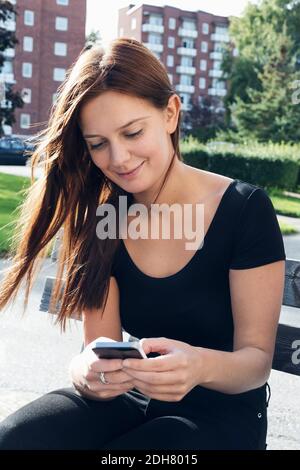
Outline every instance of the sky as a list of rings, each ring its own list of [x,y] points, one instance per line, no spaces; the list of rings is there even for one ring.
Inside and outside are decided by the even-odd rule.
[[[111,40],[117,37],[117,32],[118,10],[130,4],[137,4],[142,2],[132,0],[131,2],[127,0],[87,0],[87,25],[86,30],[88,34],[92,30],[99,30],[101,35],[103,45],[105,45]],[[201,10],[224,16],[234,15],[239,17],[249,0],[167,0],[163,1],[159,0],[150,0],[142,3],[160,6],[168,5],[187,10],[194,11]],[[252,4],[259,0],[251,0]]]

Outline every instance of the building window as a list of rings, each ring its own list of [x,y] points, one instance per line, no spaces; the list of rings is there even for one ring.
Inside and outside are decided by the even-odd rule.
[[[59,5],[68,6],[69,4],[69,0],[56,0],[57,5]]]
[[[149,18],[149,24],[154,25],[162,26],[163,24],[163,17],[160,15],[151,14]]]
[[[31,99],[32,93],[31,89],[27,88],[23,88],[22,91],[21,95],[24,102],[24,103],[29,104],[31,103]]]
[[[173,75],[172,74],[168,74],[169,79],[171,84],[173,84]]]
[[[196,30],[196,23],[194,21],[188,20],[183,20],[182,27],[183,29],[190,30]]]
[[[24,13],[24,24],[28,26],[34,26],[34,12],[30,10],[25,10]]]
[[[64,17],[56,17],[55,25],[55,29],[58,30],[63,31],[67,31],[68,29],[68,18]]]
[[[30,114],[25,113],[21,113],[20,118],[20,127],[23,129],[28,129],[30,125],[31,121],[30,118]]]
[[[192,84],[192,76],[190,75],[183,75],[183,73],[180,77],[180,84],[191,86]]]
[[[169,19],[169,29],[174,30],[176,29],[176,19],[171,17]]]
[[[192,39],[184,39],[182,42],[182,47],[186,48],[190,48],[193,49],[194,47],[194,40]]]
[[[212,87],[216,89],[226,89],[226,82],[222,80],[220,80],[216,78],[215,77],[212,81]]]
[[[8,74],[12,74],[13,72],[13,64],[11,60],[6,60],[5,62],[4,60],[3,67],[1,69],[1,73]]]
[[[171,66],[170,67],[174,66],[174,56],[172,55],[168,55],[167,58],[167,66]]]
[[[58,96],[58,93],[54,93],[52,96],[52,104],[55,104],[57,100]]]
[[[148,40],[150,44],[162,44],[162,38],[161,34],[155,33],[149,33]]]
[[[182,66],[191,67],[193,66],[193,59],[192,57],[182,56],[181,60],[181,64]]]
[[[31,78],[32,76],[32,63],[23,63],[22,66],[22,76],[25,78]]]
[[[33,38],[28,36],[24,36],[23,41],[23,50],[28,52],[32,52],[33,50]]]
[[[205,89],[206,87],[206,79],[202,77],[199,79],[199,88],[201,89]]]
[[[60,82],[64,80],[65,79],[66,69],[62,68],[54,68],[53,73],[53,80],[56,81],[60,81]]]
[[[67,54],[67,44],[65,43],[59,42],[55,42],[54,47],[54,54],[58,56],[66,56]]]
[[[175,46],[175,38],[173,37],[168,37],[168,48],[174,48]]]
[[[207,60],[203,60],[205,59],[201,60],[200,61],[200,70],[205,71],[207,70]]]
[[[208,52],[208,43],[206,41],[202,41],[201,44],[201,52],[206,53]]]
[[[214,61],[213,64],[213,68],[216,70],[221,70],[221,61]]]
[[[132,18],[131,21],[131,29],[134,30],[136,29],[136,23],[137,25],[136,18]]]
[[[209,24],[207,23],[203,23],[202,26],[202,33],[204,34],[208,34],[209,32]]]

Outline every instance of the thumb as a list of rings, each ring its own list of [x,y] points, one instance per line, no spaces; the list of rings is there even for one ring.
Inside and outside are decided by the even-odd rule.
[[[173,345],[171,344],[171,340],[168,339],[164,337],[160,337],[158,338],[144,338],[140,340],[140,343],[146,355],[152,352],[158,352],[161,354],[166,354],[171,351]]]

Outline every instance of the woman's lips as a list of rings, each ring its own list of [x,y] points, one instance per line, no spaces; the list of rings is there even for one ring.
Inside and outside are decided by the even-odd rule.
[[[130,178],[136,176],[141,168],[145,162],[142,162],[140,165],[130,172],[126,173],[117,173],[118,175],[119,176],[123,178]]]

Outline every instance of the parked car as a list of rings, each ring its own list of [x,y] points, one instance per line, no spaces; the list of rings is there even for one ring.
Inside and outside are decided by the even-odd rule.
[[[32,153],[34,149],[34,143],[28,143],[18,138],[8,137],[2,137],[0,140],[0,165],[26,165],[26,163]]]

